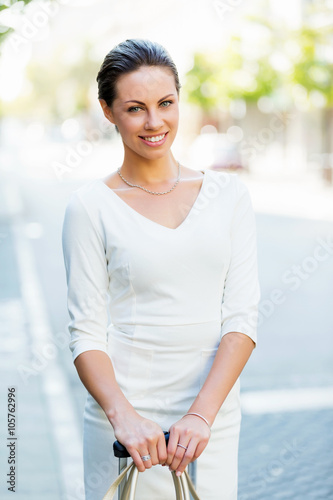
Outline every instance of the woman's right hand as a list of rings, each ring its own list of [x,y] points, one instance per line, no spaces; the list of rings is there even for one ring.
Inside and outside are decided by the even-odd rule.
[[[80,378],[87,390],[104,411],[106,416],[113,427],[116,439],[126,447],[139,471],[143,472],[144,470],[160,463],[165,463],[167,459],[167,454],[164,434],[159,425],[154,422],[139,415],[124,395],[117,382],[110,356],[106,353],[99,350],[89,350],[82,353],[76,357],[75,364]],[[142,462],[141,456],[151,454],[151,460]]]
[[[117,415],[115,418],[109,419],[113,427],[116,439],[124,446],[130,454],[138,470],[142,472],[150,468],[154,465],[166,463],[167,457],[167,453],[164,433],[159,425],[153,421],[142,417],[133,408],[133,411],[128,411],[121,415]],[[143,462],[141,457],[146,455],[150,455],[151,459]]]

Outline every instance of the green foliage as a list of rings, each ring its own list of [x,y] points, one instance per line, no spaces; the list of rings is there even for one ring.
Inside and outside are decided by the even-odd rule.
[[[246,58],[242,53],[242,43],[238,37],[233,37],[226,49],[211,53],[195,53],[193,68],[187,72],[184,88],[188,101],[199,106],[207,112],[216,107],[227,107],[230,101],[241,98],[248,102],[256,102],[262,95],[271,95],[280,81],[280,77],[270,64],[268,55],[264,55],[254,60]]]
[[[277,107],[282,103],[291,106],[295,104],[295,87],[304,94],[310,106],[314,97],[318,99],[322,94],[324,105],[333,106],[333,66],[327,55],[331,52],[333,31],[332,27],[317,29],[305,26],[297,30],[290,30],[278,20],[267,17],[259,18],[253,15],[247,19],[245,31],[233,36],[224,48],[207,53],[199,52],[194,54],[193,66],[186,74],[182,89],[188,102],[198,106],[208,114],[215,111],[230,109],[230,103],[240,98],[249,104],[256,103],[263,96],[269,97]],[[13,113],[30,113],[63,119],[90,106],[89,93],[92,85],[96,85],[95,80],[99,65],[92,56],[92,45],[79,41],[81,54],[67,58],[72,48],[58,45],[50,56],[50,62],[38,63],[31,61],[25,73],[31,85],[30,93],[26,92],[12,103],[6,103],[6,111]],[[14,30],[0,26],[0,49],[2,41]],[[5,5],[0,5],[0,12],[15,4],[18,0],[8,0]],[[25,0],[22,4],[22,8],[33,0]],[[285,67],[278,62],[285,60]]]
[[[325,54],[331,49],[333,30],[333,26],[326,29],[317,30],[307,27],[303,27],[297,34],[297,40],[300,50],[300,58],[295,62],[291,78],[291,82],[301,85],[307,91],[308,95],[314,91],[320,92],[325,97],[328,106],[333,106],[333,88],[332,84],[333,78],[333,62],[328,60]]]
[[[0,26],[0,44],[4,41],[7,36],[14,31],[12,28],[4,27],[5,26]]]
[[[199,105],[203,109],[207,111],[216,105],[217,101],[223,100],[223,89],[220,85],[219,76],[219,67],[208,54],[201,53],[196,53],[194,56],[194,64],[192,69],[186,74],[186,81],[183,89],[187,96],[188,102]]]
[[[22,6],[23,7],[30,3],[30,2],[34,0],[8,0],[8,1],[0,5],[0,12],[11,7],[19,2]],[[0,23],[0,46],[5,40],[9,34],[13,32],[13,29],[7,26],[1,25]]]
[[[78,112],[89,109],[91,105],[90,98],[90,88],[94,84],[100,64],[91,58],[92,47],[91,43],[82,43],[80,54],[76,54],[75,61],[71,63],[71,58],[66,62],[70,49],[67,44],[58,45],[56,51],[52,56],[52,60],[45,71],[45,62],[31,60],[26,69],[26,79],[31,82],[30,93],[22,95],[12,102],[4,105],[6,113],[30,116],[44,120],[52,117],[58,120],[64,120],[74,115]],[[97,88],[95,92],[97,98]]]
[[[262,30],[265,34],[265,41],[260,44],[255,40],[233,36],[226,48],[209,53],[195,53],[193,67],[187,72],[183,86],[188,102],[195,104],[208,113],[215,108],[227,108],[230,102],[236,99],[242,99],[249,103],[256,103],[260,97],[266,96],[276,100],[282,97],[283,102],[292,105],[294,99],[293,95],[295,84],[307,94],[306,100],[312,105],[311,97],[315,92],[318,97],[322,96],[322,105],[333,106],[333,64],[327,55],[331,50],[332,43],[333,27],[315,29],[306,25],[297,30],[289,29],[279,21],[251,16],[247,21],[254,31]]]

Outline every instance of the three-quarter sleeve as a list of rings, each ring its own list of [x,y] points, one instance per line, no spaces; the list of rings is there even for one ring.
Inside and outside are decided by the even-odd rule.
[[[247,188],[243,182],[236,178],[236,203],[234,209],[230,232],[231,244],[231,254],[229,267],[226,276],[223,296],[221,308],[221,337],[226,334],[233,331],[243,333],[250,337],[256,344],[257,340],[257,331],[258,305],[260,297],[260,290],[258,278],[256,230],[255,217],[250,196]]]
[[[66,271],[67,291],[67,304],[70,320],[68,327],[70,338],[69,346],[74,361],[78,355],[85,351],[96,350],[107,352],[108,300],[108,288],[109,280],[105,248],[102,236],[98,232],[87,210],[79,196],[74,191],[65,210],[62,233],[62,243],[64,262]]]

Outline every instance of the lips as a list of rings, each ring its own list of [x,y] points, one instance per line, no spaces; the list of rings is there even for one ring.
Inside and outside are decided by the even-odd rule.
[[[146,141],[151,142],[153,143],[162,141],[168,132],[162,134],[153,136],[138,136],[141,138],[145,140]]]
[[[140,140],[146,145],[152,147],[156,147],[160,146],[164,144],[167,138],[168,132],[153,136],[139,136]]]

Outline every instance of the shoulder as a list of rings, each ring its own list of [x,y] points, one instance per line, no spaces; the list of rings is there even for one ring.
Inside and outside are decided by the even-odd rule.
[[[202,170],[198,170],[192,169],[183,165],[181,167],[181,174],[182,178],[188,180],[193,181],[202,179],[204,176],[204,171]]]
[[[219,209],[225,214],[229,214],[230,220],[234,221],[248,216],[253,218],[254,214],[252,200],[248,188],[243,180],[237,173],[229,173],[222,171],[217,171],[209,170],[206,187],[207,196],[211,199],[216,197]]]
[[[99,200],[100,198],[98,185],[99,179],[95,179],[87,182],[76,189],[71,193],[65,208],[64,221],[64,225],[78,226],[78,225],[87,227],[87,224],[96,224],[98,219],[99,205]]]
[[[67,205],[66,210],[82,211],[91,209],[99,198],[98,189],[98,184],[102,181],[99,179],[95,179],[87,182],[82,185],[78,188],[71,192]]]
[[[232,198],[236,201],[245,194],[248,194],[248,189],[242,179],[240,179],[239,174],[233,173],[208,169],[206,170],[208,178],[207,181],[210,181],[216,184],[217,187],[219,187],[223,196],[228,196],[228,198]]]

